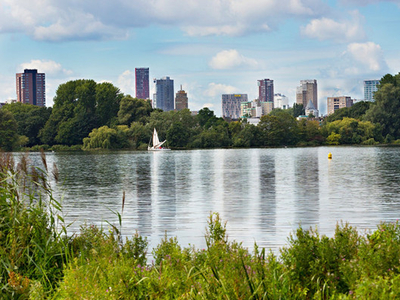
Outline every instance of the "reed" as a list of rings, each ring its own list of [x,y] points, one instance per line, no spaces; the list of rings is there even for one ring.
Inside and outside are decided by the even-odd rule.
[[[27,153],[22,155],[16,166],[13,157],[10,153],[0,153],[0,287],[3,298],[26,298],[31,291],[41,291],[42,297],[53,292],[62,276],[62,266],[66,263],[65,254],[66,242],[59,229],[61,217],[61,205],[52,197],[51,188],[47,179],[47,173],[38,168],[30,167]],[[47,171],[45,156],[43,154],[42,161]],[[61,224],[65,234],[65,224]]]

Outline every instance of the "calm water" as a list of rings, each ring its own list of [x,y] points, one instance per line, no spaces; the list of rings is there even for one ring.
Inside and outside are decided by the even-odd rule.
[[[65,153],[47,153],[48,164],[57,163],[62,183],[52,183],[57,199],[62,199],[66,221],[73,222],[70,231],[76,231],[83,222],[106,225],[105,220],[117,224],[117,217],[110,210],[121,212],[122,196],[125,190],[126,198],[122,222],[124,235],[131,236],[136,231],[149,238],[151,248],[156,246],[167,231],[169,236],[177,236],[181,245],[186,247],[189,243],[199,248],[205,247],[204,234],[210,212],[218,212],[227,223],[229,238],[242,242],[245,247],[252,248],[255,240],[262,247],[270,248],[275,252],[286,243],[288,237],[300,224],[305,228],[317,226],[321,233],[331,236],[338,221],[347,221],[361,230],[374,229],[379,222],[397,220],[400,213],[400,148],[362,147],[321,147],[311,148],[220,150],[205,150],[149,152]],[[31,159],[36,162],[39,158],[39,154],[31,154]],[[333,156],[332,161],[327,158],[329,151]]]

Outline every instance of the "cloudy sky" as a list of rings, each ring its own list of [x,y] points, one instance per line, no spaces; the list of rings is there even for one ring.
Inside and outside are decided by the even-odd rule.
[[[387,73],[396,74],[400,71],[400,0],[383,1],[375,0],[135,0],[0,0],[0,102],[16,98],[15,85],[15,73],[22,72],[24,68],[35,68],[46,74],[47,105],[51,106],[58,85],[67,81],[81,78],[112,82],[126,94],[135,95],[134,76],[134,67],[150,67],[150,78],[172,77],[176,92],[181,85],[188,93],[190,110],[197,110],[207,105],[219,116],[221,112],[221,93],[247,93],[250,100],[258,97],[257,80],[267,78],[274,80],[275,93],[282,93],[289,97],[290,104],[294,102],[296,87],[301,79],[317,79],[320,111],[326,113],[326,97],[344,95],[357,99],[363,99],[363,79],[379,79]]]

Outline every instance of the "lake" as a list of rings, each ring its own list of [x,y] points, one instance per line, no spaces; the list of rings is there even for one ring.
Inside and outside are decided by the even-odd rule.
[[[374,147],[319,147],[315,148],[229,149],[149,152],[145,151],[95,152],[65,152],[47,153],[48,165],[57,164],[60,174],[60,183],[52,182],[55,197],[62,200],[65,218],[68,223],[73,222],[69,230],[75,233],[84,222],[107,226],[105,220],[118,225],[118,218],[112,211],[121,213],[123,192],[125,192],[125,205],[122,217],[122,234],[130,237],[137,231],[147,237],[151,248],[155,247],[167,231],[168,236],[177,236],[181,246],[193,245],[197,248],[205,248],[204,234],[210,212],[218,212],[227,223],[229,239],[242,242],[244,246],[252,249],[255,241],[259,245],[275,252],[286,243],[289,235],[300,225],[304,228],[317,227],[320,233],[332,236],[337,222],[348,222],[363,232],[374,228],[382,221],[396,221],[400,216],[400,148]],[[40,161],[40,154],[31,152],[30,157],[35,163]],[[328,160],[328,153],[332,153],[333,159]]]

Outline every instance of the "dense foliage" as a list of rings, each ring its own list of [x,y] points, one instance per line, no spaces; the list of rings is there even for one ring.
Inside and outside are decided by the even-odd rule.
[[[376,102],[357,102],[352,107],[339,109],[324,119],[304,117],[297,121],[298,116],[304,115],[304,106],[296,104],[288,110],[275,109],[269,114],[262,117],[258,125],[248,124],[246,119],[230,122],[218,117],[208,108],[203,108],[195,116],[188,110],[163,112],[159,109],[152,109],[149,101],[122,94],[118,88],[109,83],[97,83],[92,80],[76,80],[60,85],[56,93],[53,108],[41,108],[18,103],[6,105],[2,110],[12,113],[0,118],[0,130],[5,133],[0,137],[0,147],[6,150],[17,149],[22,146],[49,149],[60,149],[73,146],[87,150],[92,149],[146,149],[154,128],[158,131],[160,139],[167,139],[168,146],[172,148],[261,147],[332,145],[349,144],[357,144],[372,145],[380,143],[400,143],[400,73],[395,76],[388,74],[383,77],[375,96]]]
[[[87,137],[92,130],[105,125],[110,126],[116,123],[117,114],[119,110],[120,102],[123,96],[118,89],[109,83],[102,83],[98,84],[92,80],[76,80],[60,85],[56,92],[53,109],[50,117],[41,131],[40,136],[42,143],[51,145],[58,144],[71,145],[82,144],[83,138]]]
[[[13,115],[17,123],[17,131],[18,135],[27,137],[28,141],[26,145],[30,147],[32,146],[41,144],[39,133],[40,129],[44,127],[52,112],[52,108],[40,107],[29,104],[17,103],[13,103],[4,106],[3,109],[11,112]]]

